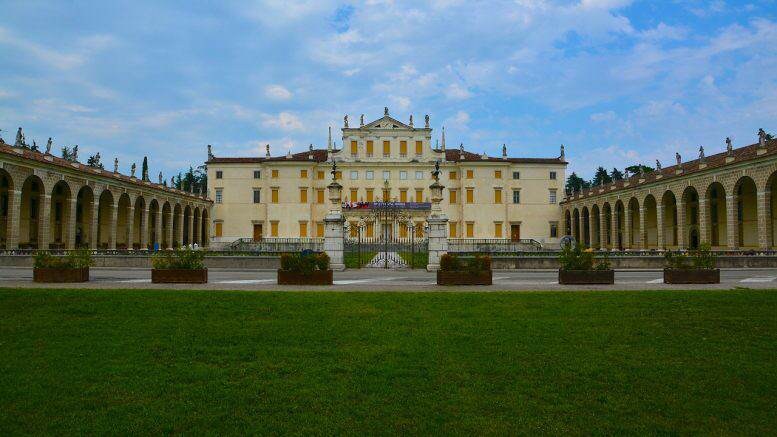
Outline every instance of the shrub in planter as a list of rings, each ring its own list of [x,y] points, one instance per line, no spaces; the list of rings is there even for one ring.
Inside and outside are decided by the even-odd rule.
[[[152,283],[207,283],[208,278],[207,271],[204,264],[205,251],[186,248],[182,248],[172,251],[157,252],[152,257]]]
[[[55,256],[46,251],[40,251],[35,254],[33,258],[33,281],[45,283],[60,283],[87,282],[89,279],[89,268],[93,263],[90,251],[85,249],[80,249],[69,252],[66,256]]]
[[[310,251],[304,251],[297,254],[283,254],[281,257],[281,268],[277,271],[278,285],[332,285],[333,281],[333,273],[330,267],[330,257],[325,253],[318,253]]]
[[[560,284],[585,285],[601,284],[600,285],[614,284],[614,272],[611,268],[608,256],[606,252],[601,259],[596,260],[592,249],[586,249],[580,245],[565,245],[562,250],[559,256],[559,260],[560,266],[558,280]]]
[[[492,285],[492,279],[491,258],[487,256],[476,255],[474,258],[464,261],[454,254],[444,254],[440,260],[440,268],[437,272],[437,285]]]
[[[699,249],[688,254],[680,252],[667,251],[665,255],[666,265],[664,272],[664,283],[671,284],[709,284],[720,283],[720,270],[716,268],[716,255],[712,252],[710,243],[704,243],[700,245]]]

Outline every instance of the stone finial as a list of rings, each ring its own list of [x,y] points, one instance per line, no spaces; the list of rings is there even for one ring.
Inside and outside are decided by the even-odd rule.
[[[441,146],[441,150],[444,151],[445,151],[446,146],[445,135],[445,128],[443,125],[442,129]]]
[[[23,147],[24,145],[24,135],[22,129],[22,127],[19,127],[17,131],[16,138],[14,143],[14,147]]]
[[[50,154],[52,146],[52,139],[50,136],[47,142],[45,153],[48,154]]]
[[[348,116],[347,113],[344,117],[344,128],[348,128],[349,126],[348,120]]]
[[[360,127],[363,127],[364,125],[364,114],[361,114],[360,117]]]
[[[731,137],[727,137],[725,141],[726,143],[727,156],[731,157],[732,155],[733,157],[733,149],[732,142],[730,138]]]
[[[170,183],[170,187],[173,188],[175,187],[175,177],[173,177],[175,176],[171,177]]]
[[[412,113],[409,117],[409,125],[411,128],[414,127],[413,117]]]
[[[763,128],[760,128],[758,132],[759,140],[759,148],[765,148],[766,146],[766,133]],[[17,137],[18,139],[18,134]]]
[[[268,159],[271,155],[270,154],[270,145],[268,144],[266,144],[266,155],[265,155]]]
[[[135,178],[136,168],[136,163],[133,163],[131,166],[131,174],[130,176],[131,178]]]
[[[118,172],[118,166],[119,164],[118,159],[116,156],[114,159],[114,171],[113,169],[114,174],[117,174]]]
[[[207,147],[207,152],[208,160],[211,160],[213,157],[212,149],[212,145],[208,144]]]
[[[700,146],[699,149],[699,160],[702,162],[704,162],[705,158],[705,155],[703,146]]]
[[[331,125],[328,130],[328,137],[327,150],[330,151],[331,151],[333,147],[332,138],[332,134]],[[346,126],[347,128],[347,123]]]
[[[563,144],[561,144],[560,151],[560,159],[563,160],[565,159],[565,148]]]
[[[388,107],[384,107],[384,116],[389,116],[389,111]]]
[[[163,182],[163,173],[160,171],[158,175],[158,183],[161,185]]]
[[[502,157],[505,158],[507,157],[507,149],[505,144],[503,144],[502,147]]]
[[[656,160],[656,170],[659,171],[663,168],[662,167],[661,164],[659,160]]]
[[[427,113],[425,116],[425,128],[427,128],[427,130],[430,126],[430,117]]]
[[[289,149],[287,150],[286,159],[291,159],[292,157],[291,149]]]
[[[680,154],[676,152],[676,165],[680,166],[682,162],[681,160],[681,156]]]

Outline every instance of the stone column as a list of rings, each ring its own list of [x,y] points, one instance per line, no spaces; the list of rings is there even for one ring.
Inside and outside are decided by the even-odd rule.
[[[738,233],[739,227],[737,209],[737,198],[734,194],[726,196],[727,243],[729,250],[736,250],[738,247]],[[760,209],[759,211],[759,218],[760,216]]]
[[[624,249],[632,249],[632,235],[631,237],[632,219],[633,219],[632,214],[630,207],[625,209],[624,232]]]
[[[700,244],[704,243],[708,243],[711,241],[710,236],[710,231],[711,227],[708,208],[708,202],[706,198],[707,197],[699,196],[698,203],[699,232]]]
[[[684,203],[679,199],[676,203],[678,223],[677,224],[677,245],[680,250],[687,248],[686,235],[686,210]]]
[[[618,214],[617,209],[611,207],[611,229],[610,227],[611,235],[611,245],[613,249],[619,249],[618,238],[619,227],[618,222]]]
[[[108,249],[112,250],[116,250],[117,234],[117,223],[118,209],[117,200],[114,200],[114,202],[111,206],[109,226],[108,245]]]
[[[211,233],[211,217],[209,213],[206,218],[200,218],[203,224],[201,232],[201,236],[202,242],[201,247],[209,247],[209,241]],[[310,221],[310,229],[308,229],[309,235],[313,235],[315,223]]]
[[[188,234],[187,238],[188,244],[192,245],[194,243],[193,238],[193,228],[194,224],[193,211],[189,213],[188,224]]]
[[[596,247],[594,243],[594,231],[595,227],[594,224],[594,220],[592,220],[592,214],[589,208],[588,223],[589,245],[589,247],[593,248]]]
[[[141,215],[140,234],[140,246],[141,250],[146,250],[148,247],[148,240],[150,229],[148,225],[149,215],[149,208],[145,205]]]
[[[21,191],[17,190],[9,190],[9,197],[8,213],[7,226],[7,234],[6,249],[18,249],[19,239],[20,213],[21,195]]]
[[[639,247],[643,250],[647,250],[647,240],[646,219],[645,214],[647,209],[643,206],[645,205],[640,205],[639,210]]]
[[[91,223],[90,227],[89,246],[90,249],[98,249],[99,245],[98,238],[99,216],[99,196],[95,195],[95,199],[92,206],[92,214],[90,222]]]
[[[162,247],[162,212],[161,208],[157,208],[157,211],[155,215],[155,221],[154,225],[155,233],[155,240],[151,243],[157,243],[160,250]]]
[[[177,215],[174,215],[174,221],[178,222],[177,237],[176,237],[179,247],[183,244],[183,229],[184,225],[183,222],[183,211],[181,211],[181,213]]]
[[[770,190],[758,190],[757,195],[757,212],[758,232],[759,236],[758,240],[759,244],[759,249],[764,250],[768,250],[770,246],[772,237],[771,220],[769,208],[769,200],[771,195]]]
[[[132,204],[128,207],[127,226],[128,227],[127,234],[127,244],[128,250],[132,250],[134,241],[134,223],[135,215],[134,211],[135,209]]]
[[[345,270],[343,250],[344,252],[344,239],[343,230],[344,220],[340,211],[330,211],[326,216],[324,220],[325,224],[324,249],[330,259],[330,269],[340,271]],[[430,250],[430,258],[431,256],[431,248]]]
[[[44,194],[39,197],[40,201],[39,200],[38,229],[38,249],[49,249],[50,231],[51,225],[50,221],[51,207],[51,196],[47,194]]]
[[[664,229],[664,225],[663,221],[664,217],[663,205],[661,203],[657,203],[656,207],[657,211],[657,216],[656,214],[657,222],[657,247],[659,250],[665,248]]]
[[[600,208],[599,217],[599,249],[606,249],[608,248],[606,240],[606,217],[603,211]]]
[[[173,247],[173,211],[171,207],[170,212],[171,213],[167,215],[167,246],[165,246],[165,249],[172,249]]]
[[[72,196],[69,202],[69,208],[67,221],[65,249],[75,249],[76,236],[77,230],[77,196]]]

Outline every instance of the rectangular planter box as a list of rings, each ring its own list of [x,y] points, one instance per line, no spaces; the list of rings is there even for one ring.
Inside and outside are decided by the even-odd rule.
[[[41,283],[68,283],[89,282],[89,267],[85,267],[83,268],[68,269],[46,268],[33,268],[33,281]]]
[[[202,269],[192,270],[190,269],[152,269],[152,283],[191,283],[200,284],[208,282],[208,269]]]
[[[277,283],[280,285],[333,285],[333,273],[332,269],[323,271],[321,270],[314,270],[311,274],[305,275],[290,271],[278,270],[277,271]]]
[[[669,284],[716,284],[720,283],[720,269],[664,269],[664,283]]]
[[[567,271],[559,269],[558,278],[559,284],[572,285],[607,285],[614,284],[614,270],[593,270],[587,271],[571,270]]]
[[[460,271],[445,271],[437,270],[437,285],[492,285],[492,272],[491,270],[478,273],[479,274],[472,274]]]

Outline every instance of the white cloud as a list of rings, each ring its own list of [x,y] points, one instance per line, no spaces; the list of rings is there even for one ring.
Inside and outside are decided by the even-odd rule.
[[[395,106],[401,110],[405,111],[411,108],[411,101],[408,97],[402,96],[391,96],[390,99]]]
[[[281,85],[273,84],[265,87],[265,96],[273,100],[285,101],[291,99],[293,95],[289,90]]]
[[[466,112],[462,111],[458,111],[454,116],[448,119],[448,124],[452,126],[465,126],[470,120],[470,115]]]
[[[472,93],[466,88],[456,83],[449,85],[445,92],[445,94],[448,98],[458,100],[467,99],[472,97]]]
[[[267,127],[271,127],[286,131],[294,131],[301,130],[303,127],[301,120],[295,115],[288,112],[282,112],[275,116],[271,116],[267,115],[263,117],[263,125]]]

